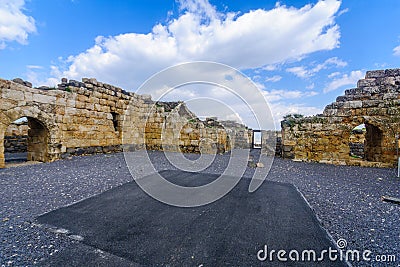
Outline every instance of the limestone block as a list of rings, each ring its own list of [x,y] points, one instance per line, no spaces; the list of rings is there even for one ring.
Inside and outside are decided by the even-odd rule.
[[[39,103],[54,103],[56,102],[56,98],[55,96],[51,96],[42,94],[34,94],[33,97],[33,101]]]
[[[85,102],[89,102],[89,98],[86,96],[82,94],[78,94],[76,97],[76,101]]]
[[[93,98],[98,98],[98,99],[102,98],[102,93],[97,90],[93,92]]]
[[[24,97],[25,101],[30,102],[34,101],[33,100],[33,93],[31,92],[26,91],[25,93],[24,91]]]
[[[352,115],[352,113],[351,109],[339,109],[337,113],[337,116],[340,117],[347,117]]]
[[[99,99],[100,106],[101,105],[107,105],[108,100],[105,99],[106,95],[104,93],[102,97],[102,98]]]
[[[94,104],[92,103],[84,103],[84,108],[88,110],[94,110]]]
[[[386,73],[385,75],[385,70],[377,70],[373,71],[367,71],[365,77],[367,79],[374,78],[378,78],[385,77]]]
[[[359,88],[363,87],[367,87],[376,86],[377,85],[376,80],[375,78],[369,78],[367,79],[360,79],[357,84],[358,89]]]
[[[387,114],[390,115],[399,115],[400,113],[400,107],[392,107],[387,109]]]
[[[398,98],[398,94],[394,93],[387,93],[383,95],[383,99],[385,100],[389,100],[396,99]]]
[[[70,98],[66,100],[66,106],[72,108],[74,108],[76,103],[76,100],[74,98]]]
[[[2,98],[4,99],[8,99],[16,101],[23,101],[25,99],[24,92],[22,91],[10,89],[4,89],[3,87],[2,92]]]
[[[56,106],[55,109],[55,114],[58,115],[65,115],[65,107],[61,106]]]
[[[66,104],[67,100],[65,98],[57,97],[56,98],[56,103],[54,104],[61,106],[66,106]]]
[[[111,112],[111,110],[109,106],[102,106],[100,111],[102,112],[109,113]]]
[[[0,107],[0,110],[9,110],[15,108],[17,105],[18,107],[18,101],[13,100],[9,99],[2,99]]]
[[[344,103],[344,108],[348,108],[352,109],[361,108],[362,106],[362,101],[349,101]]]
[[[365,100],[364,102],[363,100],[362,107],[364,108],[377,107],[380,102],[379,100]]]

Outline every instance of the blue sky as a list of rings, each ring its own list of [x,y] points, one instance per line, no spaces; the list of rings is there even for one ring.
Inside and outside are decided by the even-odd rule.
[[[0,0],[0,77],[7,79],[19,77],[29,80],[35,85],[54,84],[63,77],[79,80],[83,77],[95,77],[99,80],[120,86],[131,91],[136,91],[137,87],[154,73],[172,65],[195,60],[217,61],[238,69],[250,77],[263,91],[277,120],[287,113],[317,114],[346,89],[354,87],[357,80],[363,77],[368,70],[400,67],[400,0],[365,1],[353,0],[299,1],[277,1],[179,0],[116,1],[62,0],[47,1],[43,0]]]

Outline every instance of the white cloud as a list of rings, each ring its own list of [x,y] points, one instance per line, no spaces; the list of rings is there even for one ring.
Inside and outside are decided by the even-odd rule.
[[[340,11],[337,16],[340,16],[350,11],[349,10],[348,8],[345,9]]]
[[[57,68],[53,66],[50,67],[50,74],[54,77],[46,78],[44,77],[48,77],[47,72],[47,71],[43,66],[33,65],[27,65],[26,67],[27,71],[25,75],[26,75],[27,79],[28,80],[35,86],[46,85],[51,86],[55,86],[60,82],[59,79],[53,78],[56,76],[60,76],[61,74]]]
[[[316,107],[299,104],[290,104],[283,102],[277,102],[275,103],[270,104],[273,115],[274,116],[275,126],[276,129],[280,129],[280,123],[283,119],[284,116],[290,114],[301,114],[305,116],[310,116],[323,113],[321,112],[324,110]]]
[[[292,73],[297,76],[301,78],[308,78],[313,76],[320,71],[324,69],[327,69],[333,67],[343,67],[347,66],[347,62],[344,61],[336,57],[332,57],[324,61],[324,62],[313,67],[308,69],[306,67],[302,66],[287,68],[286,71]]]
[[[306,68],[302,66],[299,66],[295,67],[287,68],[286,71],[291,73],[301,78],[306,78],[311,76],[308,70],[304,69]]]
[[[341,77],[337,77],[337,75],[333,76],[337,78],[335,78],[323,89],[324,93],[330,92],[335,90],[341,87],[346,85],[349,86],[353,86],[357,84],[358,80],[363,78],[365,74],[364,73],[364,72],[360,70],[355,70],[357,71],[352,71],[349,75],[344,73]]]
[[[333,78],[338,76],[342,73],[338,72],[332,72],[334,73],[330,73],[328,76],[328,78]]]
[[[27,44],[28,34],[36,32],[35,22],[34,18],[28,16],[23,13],[25,4],[24,0],[0,0],[0,49],[4,49],[8,42],[16,41],[21,44]]]
[[[274,71],[278,69],[278,66],[274,64],[269,64],[271,65],[267,65],[261,68],[264,70],[269,71]]]
[[[318,94],[318,93],[314,91],[310,91],[306,92],[298,90],[273,90],[269,91],[263,91],[265,98],[270,102],[274,102],[282,100],[295,99],[314,96]]]
[[[400,45],[398,46],[393,49],[393,55],[398,56],[400,56]]]
[[[68,58],[69,67],[61,74],[69,78],[78,79],[89,76],[130,89],[135,89],[149,76],[166,67],[182,62],[201,60],[221,62],[240,69],[254,69],[281,63],[292,59],[296,59],[317,51],[335,49],[339,44],[340,32],[335,20],[341,2],[336,0],[320,1],[314,5],[306,5],[301,8],[297,8],[278,5],[270,10],[257,9],[244,13],[219,13],[207,0],[180,0],[180,15],[164,24],[158,24],[153,27],[152,31],[146,34],[130,33],[107,37],[97,37],[95,45],[82,53]]]
[[[283,77],[279,75],[275,75],[271,77],[267,77],[265,80],[267,82],[277,82],[281,80],[282,78]]]
[[[311,90],[315,88],[315,83],[313,83],[309,84],[307,87],[306,85],[306,89],[307,89]]]
[[[29,69],[43,69],[43,67],[38,65],[27,65],[26,67]]]

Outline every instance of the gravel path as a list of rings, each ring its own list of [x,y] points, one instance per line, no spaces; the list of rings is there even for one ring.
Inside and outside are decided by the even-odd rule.
[[[61,235],[48,232],[30,223],[40,214],[71,204],[132,180],[122,154],[77,157],[67,160],[28,166],[0,169],[0,266],[30,266],[76,242]],[[353,266],[400,266],[400,205],[386,203],[379,201],[382,195],[400,197],[400,179],[396,178],[394,169],[385,169],[354,167],[295,162],[276,158],[267,179],[277,181],[291,183],[298,187],[315,210],[325,227],[335,239],[344,238],[348,243],[348,248],[360,250],[368,249],[373,252],[371,258],[381,254],[396,255],[398,261],[381,265],[377,262],[371,263],[354,263]],[[149,152],[157,169],[174,169],[160,152]],[[226,165],[230,155],[219,155],[213,165],[203,172],[220,173]],[[144,176],[143,171],[139,165],[134,171],[134,176]],[[245,176],[250,178],[254,169],[247,168]],[[190,158],[196,158],[196,155],[186,155]]]

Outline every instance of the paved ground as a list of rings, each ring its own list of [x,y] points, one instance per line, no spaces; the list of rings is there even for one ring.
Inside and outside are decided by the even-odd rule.
[[[300,251],[311,249],[318,252],[335,247],[300,194],[292,185],[267,181],[254,193],[248,194],[249,179],[243,179],[233,190],[220,200],[205,206],[194,208],[180,208],[167,205],[153,199],[141,190],[135,182],[130,182],[101,194],[68,207],[59,209],[38,217],[39,222],[69,230],[71,235],[84,236],[83,243],[144,266],[214,266],[248,266],[261,265],[256,253],[268,244],[269,250],[286,248],[288,252],[293,249]],[[165,170],[160,173],[167,179],[185,186],[196,186],[200,183],[209,183],[219,177],[214,175]],[[269,266],[321,266],[320,262],[310,262],[307,255],[306,262],[278,262],[275,255],[273,261],[266,260]],[[49,266],[70,266],[71,262],[63,255],[59,258],[57,254],[44,262]],[[95,258],[90,261],[80,262],[76,259],[75,266],[92,266],[100,260]],[[326,257],[323,264],[331,266],[347,266],[343,262],[331,262]],[[76,249],[66,253],[71,255],[75,253]],[[259,256],[264,257],[263,251]],[[109,262],[104,261],[104,266]]]
[[[0,170],[0,264],[7,266],[29,266],[35,263],[47,264],[54,254],[60,258],[65,257],[72,264],[74,260],[84,258],[96,264],[95,259],[106,259],[118,266],[130,264],[126,260],[72,239],[61,233],[54,233],[30,223],[39,215],[90,197],[132,180],[125,165],[122,154],[114,154],[72,158],[74,159],[45,164],[5,169]],[[400,226],[400,205],[384,203],[379,200],[382,195],[400,196],[400,180],[395,177],[395,170],[325,165],[320,164],[298,163],[286,160],[276,159],[267,180],[291,183],[300,189],[315,210],[325,227],[335,239],[343,238],[347,240],[348,248],[361,250],[370,249],[374,257],[381,254],[393,254],[400,258]],[[227,155],[217,156],[213,165],[203,173],[220,173],[227,164]],[[159,170],[169,170],[173,169],[161,154],[153,151],[152,156]],[[378,262],[368,263],[353,263],[354,266],[398,266],[399,262],[394,263],[380,264]],[[133,175],[143,176],[143,170],[138,166]],[[254,169],[248,168],[244,177],[249,177]],[[75,254],[68,254],[78,247]],[[196,157],[194,154],[187,157]]]

